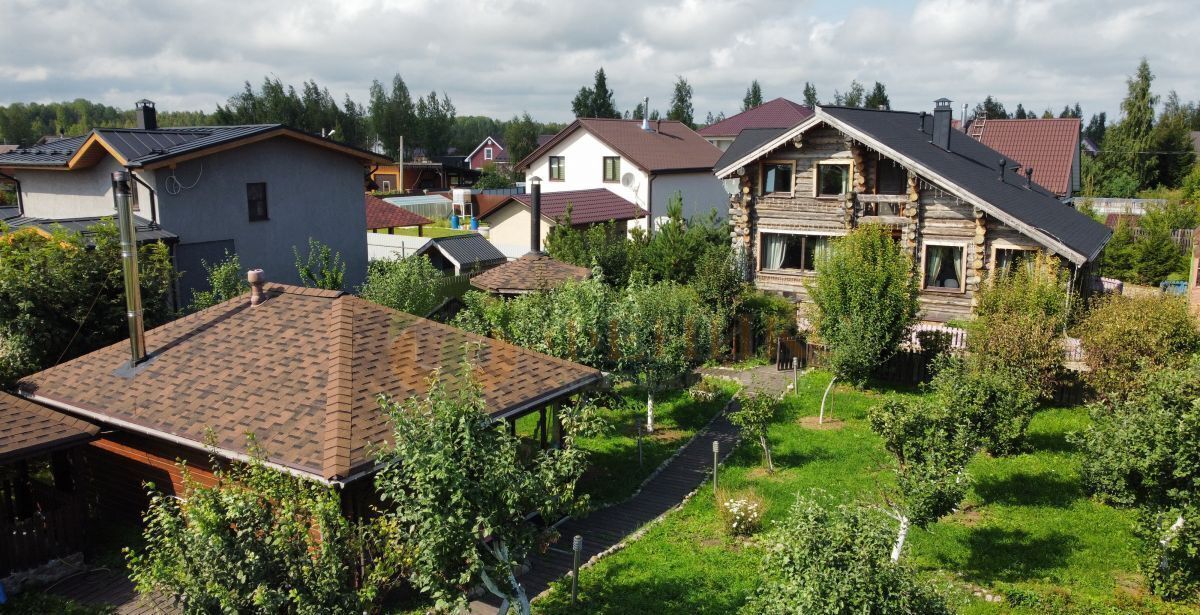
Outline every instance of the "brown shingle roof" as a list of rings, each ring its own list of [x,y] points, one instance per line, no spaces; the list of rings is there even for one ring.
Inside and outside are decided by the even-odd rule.
[[[365,199],[367,226],[368,230],[396,227],[408,227],[432,224],[431,220],[401,207],[390,203],[371,194],[366,194]]]
[[[326,479],[347,479],[373,467],[370,444],[385,442],[391,434],[388,420],[378,408],[377,395],[386,394],[400,400],[427,392],[429,376],[441,369],[446,388],[452,391],[465,385],[458,372],[463,361],[469,359],[491,415],[498,417],[520,412],[594,382],[601,375],[596,370],[486,338],[337,292],[268,284],[268,300],[251,308],[246,295],[147,331],[148,360],[133,370],[126,369],[128,344],[122,342],[30,376],[21,382],[23,394],[121,428],[147,431],[153,435],[200,447],[210,428],[223,455],[245,454],[245,433],[253,433],[273,463]]]
[[[743,129],[766,128],[792,128],[813,114],[812,109],[781,97],[773,100],[700,129],[699,134],[704,137],[736,137]]]
[[[534,161],[543,156],[569,135],[580,129],[587,131],[616,151],[629,161],[646,172],[675,171],[710,171],[722,152],[687,126],[677,121],[667,120],[650,122],[652,131],[648,132],[641,129],[642,120],[579,118],[517,164],[517,169],[526,169]]]
[[[489,270],[471,279],[472,286],[498,294],[519,294],[552,288],[567,282],[587,279],[590,275],[590,270],[554,259],[544,253],[527,253],[519,258]]]
[[[999,119],[977,120],[968,127],[968,133],[985,145],[1020,163],[1024,167],[1032,166],[1034,170],[1033,181],[1056,195],[1065,196],[1070,192],[1074,159],[1079,148],[1080,130],[1080,118],[1048,118],[1044,119],[1005,120]]]
[[[0,464],[55,449],[71,443],[87,439],[99,432],[98,426],[5,393],[0,393]]]
[[[569,205],[571,209],[571,225],[588,224],[612,220],[623,221],[641,218],[646,215],[645,210],[605,188],[592,189],[564,191],[545,193],[541,194],[541,212],[543,216],[557,222],[563,219]],[[533,195],[527,194],[509,196],[505,203],[515,202],[527,207],[531,207]],[[499,210],[495,208],[492,212]]]

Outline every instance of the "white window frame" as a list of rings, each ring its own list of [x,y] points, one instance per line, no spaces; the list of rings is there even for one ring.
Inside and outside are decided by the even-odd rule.
[[[967,285],[967,278],[966,273],[969,267],[969,241],[947,240],[923,240],[921,245],[920,278],[920,284],[919,288],[921,292],[931,292],[945,294],[965,294]],[[926,270],[927,250],[929,246],[957,247],[962,250],[962,261],[959,273],[960,285],[958,289],[947,289],[940,287],[926,287]]]
[[[831,200],[839,200],[844,198],[853,191],[853,176],[854,168],[852,159],[838,158],[818,160],[813,163],[813,191],[812,196],[815,198]],[[833,165],[835,164],[843,166],[847,169],[845,192],[837,195],[824,195],[820,194],[820,165]]]
[[[493,148],[489,147],[484,147],[484,159],[488,161],[493,160]]]
[[[391,192],[391,182],[388,180],[381,180],[381,192]]]
[[[995,275],[999,270],[997,266],[997,253],[999,250],[1022,251],[1027,251],[1036,253],[1042,251],[1042,246],[1033,246],[1018,244],[1014,242],[1006,240],[992,240],[990,250],[989,275]]]
[[[840,231],[799,229],[784,229],[764,228],[757,231],[756,236],[755,271],[772,274],[787,275],[813,275],[815,271],[791,269],[763,269],[762,264],[762,235],[767,234],[800,235],[833,238],[846,236],[846,231]]]
[[[758,190],[759,196],[782,196],[791,197],[795,195],[796,175],[796,159],[768,159],[762,161],[758,166]],[[784,192],[765,192],[765,165],[790,165],[791,169],[791,190]]]

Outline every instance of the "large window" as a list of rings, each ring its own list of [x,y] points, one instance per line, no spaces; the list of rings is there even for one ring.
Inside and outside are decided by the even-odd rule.
[[[891,160],[880,157],[876,163],[875,184],[875,194],[902,195],[907,193],[908,174],[905,168]]]
[[[765,195],[778,193],[783,194],[791,194],[793,190],[793,179],[795,167],[793,162],[768,162],[762,163],[762,187],[761,194]]]
[[[997,272],[1014,269],[1022,264],[1031,262],[1036,253],[1034,249],[1014,247],[996,247],[993,252],[994,258],[994,264],[993,271]]]
[[[841,196],[849,192],[850,167],[848,162],[823,162],[817,164],[817,171],[816,196],[823,197]]]
[[[549,156],[549,163],[550,167],[549,176],[550,181],[563,181],[565,178],[565,157],[561,156]]]
[[[620,181],[620,157],[612,156],[614,157],[603,157],[603,181],[608,182],[615,182]]]
[[[493,154],[494,156],[493,148],[487,146],[484,150],[484,160],[493,160]]]
[[[249,222],[269,220],[268,219],[267,184],[262,182],[246,183]]]
[[[830,237],[825,236],[784,233],[762,232],[761,236],[760,259],[760,269],[766,270],[797,271],[815,271],[816,262],[827,252]]]
[[[963,264],[964,248],[959,245],[926,245],[925,250],[924,275],[924,288],[931,289],[961,291],[963,287]]]

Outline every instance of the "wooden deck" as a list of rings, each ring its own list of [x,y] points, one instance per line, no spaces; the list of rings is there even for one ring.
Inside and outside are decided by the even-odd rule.
[[[118,615],[175,615],[182,612],[172,604],[169,598],[144,599],[139,596],[132,582],[123,574],[105,569],[98,569],[64,579],[51,587],[50,593],[90,606],[112,606]]]

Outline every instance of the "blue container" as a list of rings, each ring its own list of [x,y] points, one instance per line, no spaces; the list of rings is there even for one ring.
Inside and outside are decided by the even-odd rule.
[[[1188,289],[1188,281],[1165,281],[1160,284],[1160,288],[1164,291],[1171,294],[1182,295],[1186,294]]]
[[[470,230],[476,231],[479,229],[479,225],[478,218],[474,216],[469,216],[470,221],[469,226]]]
[[[457,214],[452,214],[450,217],[450,229],[459,229],[460,227],[459,218]]]

